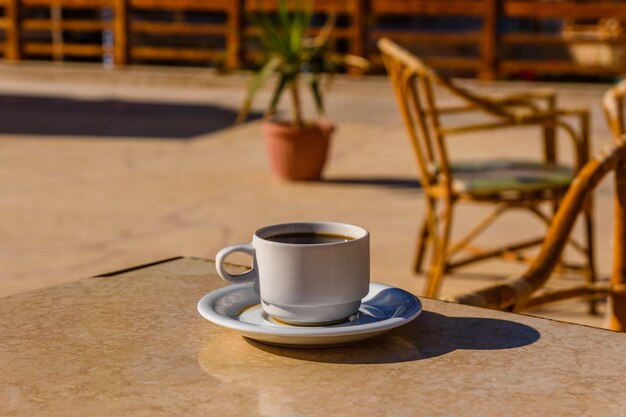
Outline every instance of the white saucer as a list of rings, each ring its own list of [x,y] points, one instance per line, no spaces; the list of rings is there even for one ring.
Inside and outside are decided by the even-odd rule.
[[[367,296],[363,299],[359,311],[344,322],[326,326],[295,326],[278,322],[265,314],[261,308],[259,295],[254,292],[251,284],[231,285],[211,292],[200,299],[197,306],[199,313],[207,320],[235,331],[246,337],[269,344],[306,347],[337,345],[352,343],[370,338],[407,323],[416,318],[422,312],[422,305],[418,298],[410,293],[394,287],[372,282]]]

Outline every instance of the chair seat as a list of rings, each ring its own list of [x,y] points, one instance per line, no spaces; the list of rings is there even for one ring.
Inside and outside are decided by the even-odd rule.
[[[480,196],[510,192],[533,192],[545,190],[555,190],[567,188],[573,179],[575,174],[572,168],[564,165],[546,164],[541,162],[518,160],[476,160],[450,164],[454,180],[453,187],[456,192]]]

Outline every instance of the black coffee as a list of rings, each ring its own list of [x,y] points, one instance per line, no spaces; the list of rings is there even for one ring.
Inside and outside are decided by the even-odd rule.
[[[344,242],[354,240],[354,238],[349,236],[323,233],[287,233],[276,235],[266,238],[266,240],[282,243],[297,244],[323,244]]]

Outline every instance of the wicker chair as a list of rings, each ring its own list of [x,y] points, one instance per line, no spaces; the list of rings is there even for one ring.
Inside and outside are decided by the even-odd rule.
[[[610,296],[608,328],[620,331],[626,331],[626,153],[626,141],[622,138],[616,138],[615,143],[596,158],[589,161],[574,180],[551,224],[545,242],[537,259],[523,275],[500,284],[474,292],[454,297],[449,300],[465,304],[495,309],[519,311],[557,301],[577,297],[594,298],[598,296]],[[595,188],[607,174],[614,171],[616,180],[614,224],[614,250],[613,273],[609,284],[590,283],[552,291],[546,290],[546,285],[571,232],[576,218]]]
[[[608,90],[603,97],[603,105],[605,114],[609,127],[614,138],[620,138],[626,131],[626,127],[624,117],[624,98],[626,95],[626,80],[623,80]]]
[[[550,203],[555,210],[577,171],[584,165],[588,158],[589,113],[584,109],[574,110],[556,109],[556,96],[550,92],[531,92],[512,95],[498,99],[476,94],[440,76],[419,59],[388,39],[384,38],[378,42],[417,161],[426,203],[425,216],[419,233],[415,262],[416,273],[420,271],[427,247],[431,248],[431,259],[424,295],[434,297],[438,296],[444,274],[453,269],[491,258],[498,257],[528,260],[520,251],[540,245],[545,236],[486,250],[469,245],[474,239],[508,209],[524,208],[548,225],[552,215],[542,212],[541,203]],[[544,150],[543,161],[534,162],[511,160],[462,163],[449,161],[446,139],[450,135],[521,126],[538,126],[543,130]],[[495,210],[456,243],[451,242],[453,210],[461,200],[495,205]],[[576,268],[584,270],[588,283],[595,282],[592,236],[592,200],[585,202],[584,213],[586,240],[584,245],[571,241],[574,247],[585,256],[585,264]],[[576,167],[558,165],[555,142],[557,130],[564,130],[573,141],[576,157]],[[467,125],[445,126],[441,116],[472,111],[489,116],[491,121]],[[436,94],[445,89],[465,102],[462,106],[442,107],[437,105]],[[580,133],[564,119],[568,116],[578,117],[580,123]],[[469,249],[472,253],[456,260],[460,251]],[[438,203],[443,205],[442,213],[438,214]]]

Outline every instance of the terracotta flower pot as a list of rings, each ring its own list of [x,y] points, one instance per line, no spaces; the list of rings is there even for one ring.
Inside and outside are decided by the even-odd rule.
[[[262,126],[271,172],[278,178],[289,180],[319,180],[327,158],[331,135],[334,130],[334,126],[330,124],[317,124],[298,127],[286,123],[272,122],[263,122]]]

